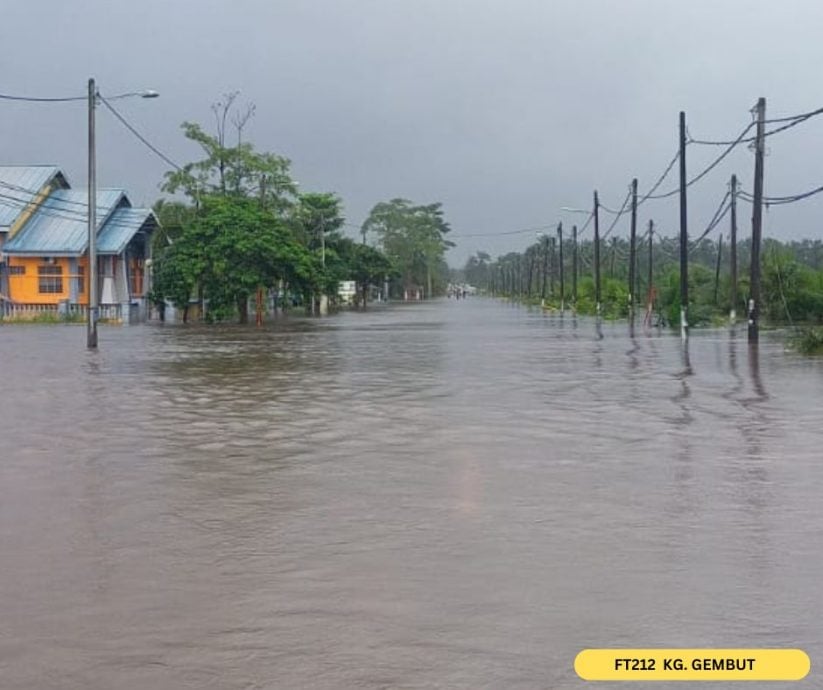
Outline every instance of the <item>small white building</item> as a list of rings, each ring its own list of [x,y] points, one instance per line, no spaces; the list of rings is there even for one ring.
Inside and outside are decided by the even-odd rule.
[[[356,281],[340,281],[338,288],[338,296],[342,304],[349,305],[354,303],[357,293],[357,286]]]

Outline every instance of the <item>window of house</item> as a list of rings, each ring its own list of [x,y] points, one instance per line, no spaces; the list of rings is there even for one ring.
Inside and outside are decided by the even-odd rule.
[[[83,294],[85,290],[85,266],[78,266],[77,271],[77,290],[79,294]]]
[[[25,269],[25,265],[13,265],[9,267],[9,275],[25,275],[26,271]]]
[[[39,293],[44,294],[63,294],[62,266],[56,265],[45,265],[43,266],[38,266]]]

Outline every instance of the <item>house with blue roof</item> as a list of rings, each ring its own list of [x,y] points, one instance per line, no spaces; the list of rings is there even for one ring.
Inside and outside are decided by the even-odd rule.
[[[88,306],[88,194],[86,190],[72,189],[62,171],[54,166],[0,166],[0,315],[33,316],[45,312],[60,312],[68,314],[85,314]],[[147,313],[147,295],[150,285],[151,236],[159,225],[152,209],[134,208],[123,189],[100,189],[97,194],[96,206],[97,222],[96,238],[98,287],[101,317],[123,322],[143,320]]]

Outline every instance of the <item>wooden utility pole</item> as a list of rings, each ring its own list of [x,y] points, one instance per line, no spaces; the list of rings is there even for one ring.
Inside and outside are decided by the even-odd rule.
[[[637,212],[637,191],[638,181],[636,177],[632,181],[632,197],[631,218],[630,237],[629,260],[628,291],[628,296],[630,317],[633,317],[636,291],[636,234]]]
[[[577,296],[578,258],[577,226],[574,224],[572,231],[573,249],[572,264],[572,302],[576,308]]]
[[[544,306],[546,297],[548,273],[548,235],[543,235],[543,269],[542,282],[541,297],[542,303]]]
[[[680,270],[681,324],[681,337],[685,340],[688,336],[688,246],[686,176],[686,127],[685,112],[681,111],[679,115],[679,161],[680,183]]]
[[[758,101],[756,108],[757,123],[756,128],[755,153],[755,165],[753,199],[752,236],[750,278],[750,297],[748,307],[748,343],[757,343],[759,339],[759,319],[761,288],[760,282],[761,276],[761,267],[760,263],[762,232],[762,218],[764,167],[764,135],[766,100],[762,96]]]
[[[648,304],[647,308],[648,318],[651,319],[651,315],[653,310],[654,302],[653,271],[653,241],[654,227],[653,220],[649,219],[648,242]]]
[[[737,191],[737,176],[733,174],[731,178],[731,199],[730,204],[731,217],[730,240],[730,321],[733,325],[736,320],[736,309],[738,297],[738,287],[737,283],[738,279],[737,252],[737,209],[736,205]]]
[[[549,293],[553,299],[555,292],[556,257],[555,250],[555,239],[551,237],[549,238],[550,254],[550,284]]]
[[[559,276],[560,298],[560,305],[561,313],[565,310],[565,292],[564,269],[563,244],[563,234],[562,221],[557,225],[557,230],[559,253],[558,261],[559,265]]]
[[[714,304],[717,305],[718,301],[719,281],[722,256],[723,239],[723,235],[721,234],[718,241],[718,250],[717,255],[715,279],[714,296]]]
[[[594,254],[593,261],[594,267],[596,313],[599,317],[601,313],[601,292],[600,269],[600,247],[599,224],[599,201],[597,191],[594,191],[593,213],[594,227]]]
[[[617,243],[618,239],[616,236],[612,238],[611,245],[609,277],[614,279],[615,275],[615,267],[617,251]]]

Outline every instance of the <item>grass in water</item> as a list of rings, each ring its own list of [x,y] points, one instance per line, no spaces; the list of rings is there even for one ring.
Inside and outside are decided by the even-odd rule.
[[[816,355],[823,354],[823,328],[819,327],[806,327],[801,329],[791,338],[790,342],[794,349],[801,353],[811,355]]]

